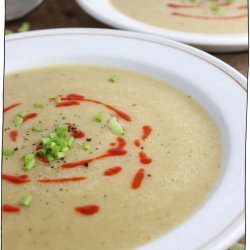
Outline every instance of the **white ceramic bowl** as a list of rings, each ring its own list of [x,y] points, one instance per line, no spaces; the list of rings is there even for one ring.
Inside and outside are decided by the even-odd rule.
[[[217,59],[203,52],[188,46],[161,38],[127,32],[111,30],[85,29],[57,29],[51,30],[35,31],[10,35],[6,39],[6,46],[5,69],[6,73],[44,66],[64,64],[96,64],[117,67],[142,73],[167,82],[188,93],[210,113],[220,129],[223,147],[223,160],[221,173],[218,181],[206,202],[185,222],[169,233],[141,247],[141,249],[163,249],[180,250],[209,249],[214,250],[225,249],[235,242],[244,234],[245,208],[244,202],[245,174],[245,135],[246,113],[246,79],[239,73],[229,66]]]
[[[112,27],[125,30],[136,31],[151,34],[157,35],[195,46],[203,50],[211,52],[232,52],[248,50],[248,33],[242,34],[219,35],[213,34],[215,35],[192,33],[180,32],[161,28],[140,22],[127,16],[123,14],[113,7],[109,0],[76,0],[80,7],[86,11],[89,14],[100,21]]]

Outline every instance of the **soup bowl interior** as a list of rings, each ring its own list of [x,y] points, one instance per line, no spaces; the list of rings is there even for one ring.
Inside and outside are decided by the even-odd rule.
[[[218,181],[207,199],[190,218],[169,233],[141,247],[143,249],[163,249],[165,245],[172,249],[181,249],[185,244],[185,249],[224,249],[242,236],[244,232],[244,210],[245,144],[246,98],[246,79],[232,68],[211,56],[194,48],[160,38],[126,32],[107,30],[81,29],[59,29],[30,32],[8,36],[6,40],[5,70],[6,74],[18,71],[41,67],[57,65],[93,65],[110,66],[137,72],[150,76],[172,85],[190,95],[209,113],[219,128],[223,147],[223,157],[221,171]]]

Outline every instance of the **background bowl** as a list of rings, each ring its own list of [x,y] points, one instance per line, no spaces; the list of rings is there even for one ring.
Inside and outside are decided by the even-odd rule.
[[[244,51],[248,50],[248,34],[232,34],[226,35],[212,34],[187,33],[161,28],[147,24],[141,22],[131,18],[123,14],[113,7],[109,0],[76,0],[80,7],[93,17],[102,22],[112,27],[125,30],[134,31],[157,35],[195,46],[203,50],[211,52],[229,52]]]
[[[219,179],[209,197],[195,213],[187,220],[169,233],[141,247],[141,249],[163,249],[167,247],[172,250],[182,249],[185,245],[185,250],[202,249],[225,249],[235,242],[244,234],[245,210],[245,199],[244,195],[245,187],[245,142],[246,108],[246,78],[229,66],[217,59],[197,49],[162,38],[122,31],[90,29],[57,29],[51,30],[35,31],[10,35],[6,37],[5,64],[5,74],[36,67],[65,64],[93,64],[117,67],[142,73],[169,83],[191,95],[212,117],[220,129],[223,147],[223,157],[222,168]]]

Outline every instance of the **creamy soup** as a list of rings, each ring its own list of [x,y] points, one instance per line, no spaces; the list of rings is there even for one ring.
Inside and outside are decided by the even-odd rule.
[[[178,31],[200,33],[219,34],[242,33],[247,33],[248,27],[248,11],[247,0],[233,0],[231,1],[223,0],[156,0],[114,0],[110,0],[114,7],[126,15],[132,18],[145,23],[155,26]]]
[[[219,174],[221,159],[221,149],[219,131],[209,115],[190,96],[163,82],[135,73],[113,68],[105,68],[94,66],[65,66],[26,71],[6,76],[5,83],[3,148],[3,208],[3,250],[67,250],[132,249],[163,235],[187,219],[204,201],[210,192]]]

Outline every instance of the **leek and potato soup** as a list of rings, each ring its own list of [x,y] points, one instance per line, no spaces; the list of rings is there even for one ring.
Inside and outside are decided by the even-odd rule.
[[[199,106],[190,96],[165,83],[143,75],[118,69],[95,66],[82,66],[64,66],[38,69],[7,75],[5,81],[3,148],[3,172],[2,176],[3,186],[2,206],[3,226],[3,250],[81,250],[85,249],[92,250],[132,249],[163,235],[187,219],[206,199],[217,179],[220,170],[221,158],[221,148],[219,130],[204,109]]]
[[[218,34],[247,33],[248,27],[248,11],[247,0],[156,0],[125,0],[110,0],[113,6],[118,10],[131,18],[147,24],[176,31],[197,33]]]

